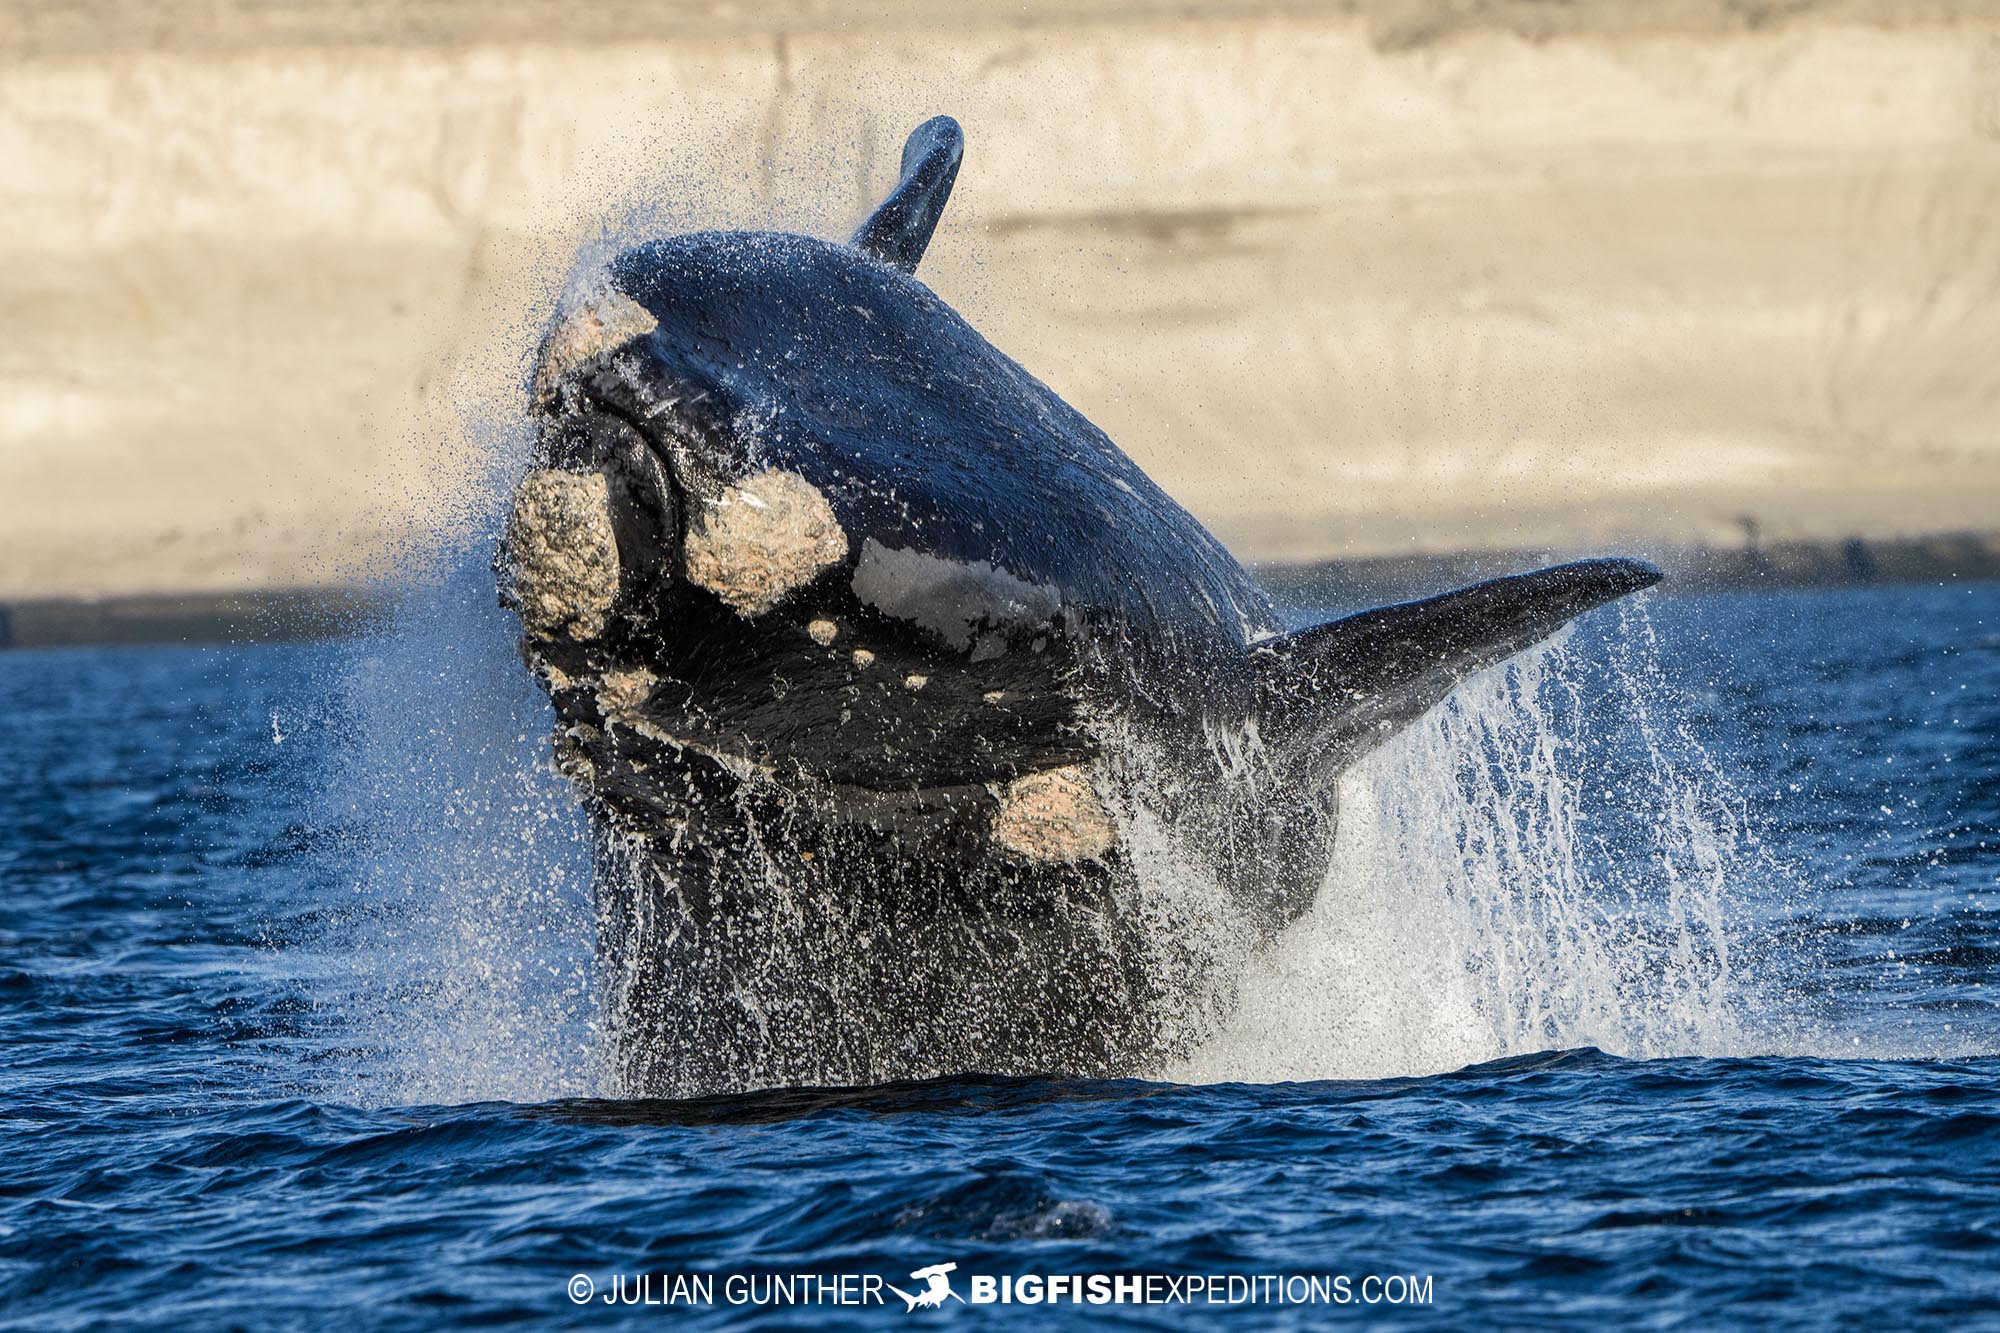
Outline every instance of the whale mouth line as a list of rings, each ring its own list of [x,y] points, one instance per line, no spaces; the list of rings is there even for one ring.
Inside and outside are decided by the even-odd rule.
[[[991,852],[1017,865],[1073,864],[1106,859],[1116,853],[1116,823],[1089,777],[1090,765],[1071,762],[1030,770],[1007,779],[886,788],[822,775],[795,763],[775,763],[709,742],[678,736],[630,710],[614,709],[600,715],[611,757],[644,773],[650,766],[651,756],[626,751],[615,738],[616,731],[628,732],[646,744],[675,752],[682,762],[704,762],[741,789],[762,792],[786,808],[794,822],[802,816],[829,829],[865,829],[968,864]],[[588,739],[588,726],[563,732],[574,743]]]
[[[827,776],[796,760],[779,760],[708,740],[678,735],[633,707],[605,705],[601,698],[598,706],[603,730],[617,729],[631,733],[651,743],[710,760],[743,781],[764,783],[787,796],[827,801],[842,807],[873,806],[883,808],[987,799],[1016,785],[1079,772],[1090,761],[1065,755],[1053,757],[1047,764],[1004,777],[976,781],[932,783],[919,786],[878,786],[856,780]]]
[[[988,783],[948,783],[914,787],[883,788],[822,775],[796,763],[778,763],[711,742],[675,735],[651,719],[623,709],[603,712],[601,728],[613,756],[627,764],[651,766],[650,746],[674,752],[683,762],[705,763],[742,789],[764,792],[798,816],[808,815],[831,827],[867,827],[898,836],[984,844],[1002,802]],[[622,731],[639,740],[637,755],[615,738]],[[563,732],[574,743],[588,739],[588,731],[572,727]]]

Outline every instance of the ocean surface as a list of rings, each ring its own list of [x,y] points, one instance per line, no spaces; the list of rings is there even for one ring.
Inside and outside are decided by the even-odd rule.
[[[0,1328],[411,1328],[474,1324],[896,1327],[901,1321],[1290,1326],[1385,1320],[1403,1328],[2000,1326],[2000,588],[1985,585],[1651,598],[1591,616],[1558,644],[1481,678],[1346,778],[1342,842],[1318,910],[1251,963],[1225,1022],[1157,1080],[1099,1083],[969,1077],[873,1089],[767,1090],[683,1103],[621,1100],[598,1061],[587,858],[576,811],[544,759],[545,716],[478,570],[412,594],[396,625],[369,639],[315,645],[19,651],[0,660]],[[882,1282],[922,1295],[921,1269],[945,1262],[953,1298],[912,1314]]]

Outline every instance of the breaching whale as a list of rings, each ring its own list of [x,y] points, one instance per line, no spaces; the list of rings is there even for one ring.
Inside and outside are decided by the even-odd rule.
[[[682,1095],[750,1086],[891,1080],[966,1071],[1131,1077],[1156,1067],[1200,1035],[1204,1009],[1229,983],[1194,940],[1205,930],[1265,940],[1305,912],[1329,868],[1341,769],[1444,698],[1458,680],[1542,640],[1582,612],[1659,580],[1649,564],[1618,558],[1563,564],[1285,634],[1253,577],[1090,422],[981,336],[915,276],[963,156],[959,126],[939,116],[911,134],[895,190],[845,245],[793,234],[712,230],[657,239],[620,254],[552,319],[528,386],[536,440],[495,557],[504,601],[520,612],[525,659],[555,707],[555,761],[582,794],[596,835],[599,974],[616,1074],[633,1094]],[[1139,829],[1214,890],[1195,914],[1148,891],[1134,840]]]

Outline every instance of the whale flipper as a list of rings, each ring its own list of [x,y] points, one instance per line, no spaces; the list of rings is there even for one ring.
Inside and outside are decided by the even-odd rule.
[[[912,274],[926,250],[953,187],[963,154],[963,134],[957,122],[949,116],[937,116],[916,127],[907,140],[901,157],[901,177],[897,186],[853,236],[850,243],[868,254]]]
[[[1328,778],[1442,700],[1459,680],[1540,642],[1586,610],[1657,583],[1663,575],[1655,566],[1631,559],[1597,559],[1496,579],[1426,599],[1380,608],[1301,631],[1256,649],[1263,736],[1317,775]]]

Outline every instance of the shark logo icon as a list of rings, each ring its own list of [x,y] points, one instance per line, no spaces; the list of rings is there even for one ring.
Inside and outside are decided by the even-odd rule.
[[[956,1262],[945,1262],[924,1267],[912,1272],[910,1278],[928,1283],[924,1289],[914,1294],[902,1290],[891,1284],[884,1284],[906,1303],[906,1312],[912,1312],[918,1308],[939,1308],[949,1299],[963,1302],[963,1298],[952,1290],[949,1274],[957,1269]]]

